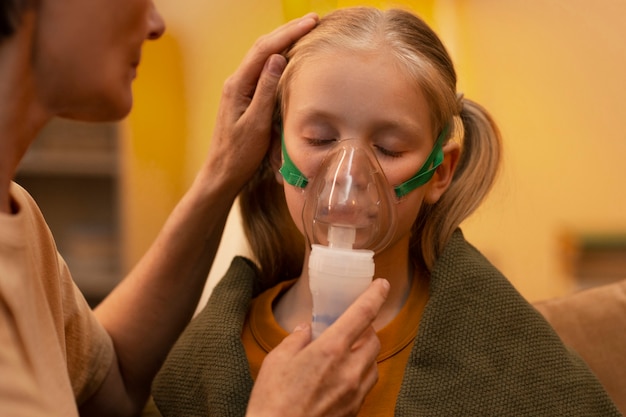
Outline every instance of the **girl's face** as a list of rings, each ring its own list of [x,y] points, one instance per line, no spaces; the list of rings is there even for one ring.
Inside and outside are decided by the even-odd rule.
[[[157,39],[164,31],[164,23],[151,0],[42,0],[38,7],[33,59],[38,90],[42,95],[41,99],[44,105],[55,114],[65,117],[97,121],[120,119],[128,113],[132,104],[131,85],[140,62],[142,44],[147,39]]]
[[[420,88],[400,67],[391,55],[383,53],[359,53],[339,51],[331,51],[309,59],[302,63],[288,87],[288,98],[283,120],[285,143],[288,153],[296,167],[311,181],[315,178],[319,166],[325,155],[340,139],[355,138],[372,148],[391,187],[401,184],[414,175],[424,162],[433,147],[434,140],[430,117],[430,108]],[[410,193],[397,202],[398,226],[391,245],[404,238],[408,244],[410,229],[416,218],[429,186],[427,184]],[[304,197],[303,191],[284,182],[286,200],[292,217],[302,232],[302,212]]]

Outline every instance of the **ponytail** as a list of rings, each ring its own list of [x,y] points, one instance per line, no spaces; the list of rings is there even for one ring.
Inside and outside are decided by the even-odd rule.
[[[472,214],[484,199],[492,187],[498,172],[501,158],[501,135],[493,119],[483,107],[469,99],[462,99],[462,106],[459,117],[455,117],[456,127],[462,127],[462,133],[456,136],[462,137],[460,157],[450,186],[434,205],[424,205],[414,225],[411,243],[411,257],[430,270],[452,234],[467,217]]]

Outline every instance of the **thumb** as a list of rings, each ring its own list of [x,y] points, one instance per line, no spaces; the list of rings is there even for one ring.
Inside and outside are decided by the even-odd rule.
[[[249,108],[250,113],[255,114],[254,118],[265,119],[271,119],[274,107],[278,82],[286,66],[286,59],[281,55],[274,54],[269,57],[262,71]]]

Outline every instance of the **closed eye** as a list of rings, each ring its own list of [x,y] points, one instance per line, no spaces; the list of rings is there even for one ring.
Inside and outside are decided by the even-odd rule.
[[[306,139],[310,145],[318,147],[330,145],[335,143],[336,139],[331,138],[327,139],[313,138],[306,138]]]
[[[380,153],[385,156],[393,158],[397,158],[401,156],[402,152],[393,151],[377,145],[375,145],[375,147],[379,153]]]

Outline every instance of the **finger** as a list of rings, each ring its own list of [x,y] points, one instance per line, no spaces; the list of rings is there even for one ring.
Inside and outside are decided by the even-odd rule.
[[[355,402],[354,406],[358,410],[360,409],[365,397],[373,388],[377,382],[379,377],[378,370],[378,366],[376,358],[380,350],[380,343],[373,330],[370,325],[370,329],[365,332],[369,334],[365,341],[357,351],[353,351],[349,358],[351,368],[360,371],[359,382],[356,387],[357,391],[352,397]]]
[[[319,18],[315,13],[310,13],[300,18],[295,19],[279,27],[268,34],[260,37],[244,57],[242,64],[242,69],[250,68],[252,74],[257,74],[269,56],[273,54],[278,54],[283,52],[288,47],[307,33],[317,25]]]
[[[368,367],[362,382],[359,387],[361,394],[363,398],[368,394],[378,381],[379,376],[378,371],[378,367],[376,361]]]
[[[362,336],[352,347],[350,358],[355,368],[364,368],[376,363],[376,360],[380,352],[381,346],[380,341],[372,326],[369,326],[364,332]]]
[[[276,97],[276,91],[279,80],[286,65],[286,59],[280,55],[272,55],[268,60],[263,70],[253,97],[248,109],[247,113],[249,117],[255,120],[271,120],[275,105]]]
[[[360,412],[367,395],[373,388],[378,381],[378,369],[375,363],[368,368],[367,374],[365,376],[355,388],[355,391],[342,397],[339,404],[330,402],[330,404],[325,406],[326,411],[323,415],[336,417],[355,416]]]
[[[388,281],[384,279],[377,279],[372,282],[368,288],[346,311],[336,322],[323,332],[319,339],[328,338],[332,340],[344,339],[351,346],[373,322],[386,299],[390,288]]]
[[[278,351],[280,355],[284,355],[291,357],[301,350],[311,342],[311,330],[310,325],[306,323],[302,323],[295,328],[293,332],[284,339],[277,347],[272,350],[271,354]]]
[[[362,334],[358,340],[352,344],[353,355],[357,355],[360,357],[365,357],[364,362],[371,361],[375,359],[378,354],[380,350],[380,341],[373,327],[369,326]]]
[[[281,26],[270,33],[259,38],[245,56],[234,76],[242,87],[246,89],[244,94],[249,91],[253,91],[260,74],[267,60],[271,55],[280,53],[317,25],[318,19],[317,14],[311,13],[297,19],[295,19]]]
[[[362,348],[354,351],[341,359],[340,368],[335,368],[331,371],[334,379],[338,379],[344,381],[338,396],[325,395],[325,399],[328,401],[324,408],[327,412],[323,415],[341,416],[350,415],[356,415],[360,409],[366,396],[375,385],[378,380],[378,368],[375,357],[379,349],[378,339],[371,327],[365,332],[374,337],[368,338],[369,342],[362,344]],[[340,404],[337,404],[337,400],[340,400]]]

